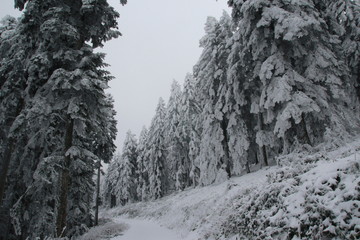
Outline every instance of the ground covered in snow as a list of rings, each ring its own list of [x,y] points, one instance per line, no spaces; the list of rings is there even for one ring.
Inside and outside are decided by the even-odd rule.
[[[335,150],[315,150],[303,151],[284,156],[278,160],[278,166],[268,167],[244,176],[233,178],[221,184],[201,188],[189,189],[163,198],[155,201],[136,203],[103,212],[103,217],[112,218],[114,224],[126,225],[122,235],[112,238],[116,240],[126,239],[127,240],[160,239],[174,240],[181,239],[192,240],[205,239],[209,240],[216,239],[226,240],[245,239],[360,239],[360,138]]]

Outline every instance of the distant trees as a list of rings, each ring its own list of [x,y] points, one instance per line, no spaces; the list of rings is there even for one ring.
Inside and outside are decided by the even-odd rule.
[[[283,0],[235,1],[229,0],[229,4],[232,9],[231,17],[226,13],[218,20],[209,16],[205,25],[205,36],[199,41],[203,51],[191,75],[187,74],[182,91],[178,83],[174,82],[171,89],[171,95],[166,108],[158,106],[157,111],[147,135],[143,133],[138,149],[139,183],[137,187],[142,200],[157,198],[175,190],[181,190],[189,186],[206,185],[223,181],[231,176],[251,171],[252,164],[273,165],[277,157],[299,149],[315,147],[322,143],[330,145],[359,132],[359,57],[360,7],[357,1],[325,1],[321,0],[293,2]]]

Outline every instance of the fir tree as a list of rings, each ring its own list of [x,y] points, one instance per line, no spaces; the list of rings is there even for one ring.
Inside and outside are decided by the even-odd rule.
[[[113,157],[113,158],[109,165],[105,176],[104,179],[102,191],[102,196],[104,203],[105,201],[105,206],[112,207],[118,206],[119,202],[117,198],[116,186],[120,176],[121,162],[121,155],[117,154]]]
[[[156,199],[164,196],[166,187],[164,170],[166,151],[166,144],[164,140],[164,120],[166,115],[165,110],[165,102],[161,97],[157,106],[155,115],[152,120],[149,130],[148,136],[149,136],[148,142],[149,146],[148,152],[149,162],[148,168],[149,182],[149,191],[151,198]]]
[[[227,131],[228,120],[225,116],[220,102],[224,99],[219,97],[219,92],[226,84],[226,70],[227,66],[226,62],[229,52],[226,48],[227,40],[231,37],[230,24],[230,18],[225,12],[219,23],[215,18],[209,17],[205,26],[206,35],[201,39],[200,44],[204,49],[198,63],[194,68],[197,81],[197,87],[200,94],[200,105],[202,109],[203,125],[203,129],[201,137],[201,141],[200,152],[198,157],[200,162],[200,182],[205,185],[213,183],[215,181],[221,181],[225,178],[230,177],[231,173],[230,158],[229,154],[228,141],[229,141]]]
[[[167,144],[167,152],[165,166],[165,177],[167,180],[166,185],[166,192],[173,190],[177,188],[176,183],[180,182],[177,178],[178,175],[176,174],[180,166],[184,164],[184,158],[186,157],[181,144],[179,137],[179,124],[181,116],[180,115],[181,88],[178,82],[174,80],[171,86],[171,91],[169,101],[166,109],[166,113],[164,131],[164,137]]]
[[[235,34],[239,43],[239,61],[235,63],[240,76],[245,80],[241,82],[241,89],[245,89],[245,98],[251,101],[251,112],[257,120],[256,131],[256,142],[259,146],[262,157],[266,165],[268,157],[272,157],[280,151],[287,152],[297,143],[314,145],[322,141],[328,131],[341,131],[345,134],[349,129],[342,114],[353,117],[346,107],[350,105],[349,98],[345,93],[349,85],[345,77],[346,67],[336,56],[336,46],[339,39],[330,33],[324,25],[325,21],[320,17],[319,10],[311,1],[304,1],[300,3],[286,4],[282,1],[249,1],[239,2],[231,1],[230,3],[233,7],[233,16],[236,21],[238,32]]]
[[[121,191],[122,193],[120,197],[126,204],[128,201],[133,202],[138,200],[137,192],[136,190],[137,186],[138,173],[137,160],[138,156],[137,147],[137,141],[134,134],[133,134],[129,130],[126,135],[122,152],[123,171],[121,173],[121,179],[122,183],[121,185],[122,190]],[[120,188],[118,191],[120,192]]]
[[[180,116],[179,123],[177,130],[178,134],[178,139],[180,143],[182,151],[183,161],[181,165],[182,166],[181,171],[177,176],[181,176],[183,180],[181,182],[180,178],[177,182],[180,188],[180,189],[187,186],[191,186],[194,182],[195,172],[196,167],[195,164],[195,154],[190,154],[190,143],[193,141],[191,135],[193,131],[195,131],[196,108],[194,88],[194,79],[192,75],[188,73],[185,78],[183,90],[181,95],[179,113]],[[193,168],[194,169],[193,174],[191,178],[191,174]],[[191,153],[194,153],[193,150]]]
[[[137,168],[138,174],[137,172],[138,177],[137,184],[137,195],[140,201],[143,200],[147,200],[149,195],[149,181],[148,168],[149,164],[148,151],[148,131],[146,127],[143,127],[143,128],[140,134],[139,139],[137,150],[138,154],[137,161]]]
[[[15,227],[17,235],[33,237],[41,236],[80,235],[91,223],[91,209],[94,186],[92,178],[96,162],[107,159],[113,150],[113,135],[107,131],[112,128],[104,128],[111,119],[111,114],[103,114],[108,105],[104,91],[110,78],[107,71],[102,70],[104,54],[93,54],[93,48],[102,46],[103,42],[119,35],[116,30],[118,14],[104,1],[49,1],[15,1],[15,6],[22,10],[26,3],[26,9],[17,29],[23,49],[24,70],[17,73],[17,78],[7,75],[7,79],[25,80],[27,84],[19,87],[24,102],[20,104],[8,135],[16,144],[8,141],[7,148],[17,147],[12,150],[6,195],[8,207],[15,203],[11,212]],[[50,213],[51,217],[46,221],[37,221],[45,213]],[[51,209],[41,208],[41,211],[36,211],[37,207],[46,205]],[[49,172],[42,169],[47,162]],[[34,174],[43,174],[43,177],[33,177]],[[29,218],[23,215],[30,212]],[[86,42],[91,42],[92,46],[87,45]],[[107,154],[102,153],[109,150]]]

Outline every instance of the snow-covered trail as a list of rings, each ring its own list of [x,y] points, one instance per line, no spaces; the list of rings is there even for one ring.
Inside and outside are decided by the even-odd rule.
[[[112,238],[110,240],[184,240],[181,238],[173,231],[161,226],[157,223],[153,221],[149,220],[137,219],[130,219],[122,217],[118,217],[113,220],[118,223],[123,223],[127,224],[129,228],[125,231],[123,235]]]

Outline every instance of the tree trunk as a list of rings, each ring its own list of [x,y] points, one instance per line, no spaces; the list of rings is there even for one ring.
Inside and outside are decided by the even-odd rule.
[[[269,166],[267,156],[266,146],[264,144],[261,148],[260,146],[260,150],[265,166]],[[259,113],[258,118],[259,130],[263,130],[264,126],[262,113]]]
[[[301,123],[300,123],[302,128],[303,134],[302,138],[304,139],[305,143],[309,144],[311,147],[312,145],[307,129],[305,120],[303,115],[302,113],[302,118]]]
[[[99,206],[100,198],[99,200],[100,196],[100,182],[101,168],[101,164],[99,159],[98,165],[97,180],[96,198],[95,213],[95,226],[99,225],[98,224],[98,218]]]
[[[58,209],[56,226],[57,230],[57,235],[58,237],[62,237],[66,229],[67,209],[67,202],[69,186],[70,174],[69,176],[70,156],[65,156],[64,159],[64,166],[61,174],[60,181],[60,189],[59,204]],[[67,125],[65,137],[65,154],[72,145],[73,137],[73,119],[70,119]]]
[[[225,153],[225,158],[226,158],[224,162],[226,165],[226,171],[228,175],[229,179],[231,176],[231,172],[232,168],[231,164],[228,143],[227,124],[228,126],[228,124],[225,118],[223,118],[223,119],[221,122],[221,126],[224,138],[223,143],[222,143]]]
[[[3,168],[1,169],[0,178],[0,206],[2,206],[2,202],[4,197],[5,191],[6,180],[11,160],[12,153],[15,147],[15,139],[12,138],[14,137],[9,137],[5,145],[6,146],[3,157]],[[12,123],[8,127],[9,130],[17,117],[18,116],[19,116],[21,112],[24,107],[24,99],[20,98],[18,105],[17,105],[15,114],[13,117]],[[5,137],[5,135],[9,136],[9,132],[5,133],[5,131],[2,131],[1,137]]]
[[[14,140],[11,138],[7,141],[6,148],[4,152],[3,161],[3,166],[1,170],[0,181],[0,206],[2,206],[2,202],[4,197],[6,181],[8,171],[11,159],[11,157],[14,147]]]
[[[246,164],[245,163],[247,173],[250,173],[251,172],[249,164],[249,161],[247,161]]]

